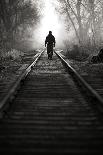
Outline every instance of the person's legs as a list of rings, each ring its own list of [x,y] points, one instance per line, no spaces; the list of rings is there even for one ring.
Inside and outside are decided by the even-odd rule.
[[[50,58],[52,61],[53,51],[53,45],[51,45],[50,50]]]
[[[52,60],[53,50],[53,46],[54,45],[51,44],[47,45],[47,49],[48,59]]]
[[[49,58],[49,47],[47,45],[47,50],[48,60]]]
[[[52,53],[50,53],[50,58],[52,61]]]
[[[50,53],[48,53],[48,59],[50,59]]]

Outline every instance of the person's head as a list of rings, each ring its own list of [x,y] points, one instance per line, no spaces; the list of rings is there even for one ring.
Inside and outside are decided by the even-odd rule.
[[[52,31],[49,31],[49,34],[52,34]]]

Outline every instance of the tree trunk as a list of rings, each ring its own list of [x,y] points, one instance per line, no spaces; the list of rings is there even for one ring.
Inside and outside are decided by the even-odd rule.
[[[83,29],[81,19],[81,13],[80,15],[81,7],[81,1],[83,0],[77,0],[77,6],[76,4],[77,14],[77,19],[79,28],[78,33],[79,31],[79,36],[82,46],[84,41],[83,33]]]
[[[92,38],[93,42],[93,46],[95,47],[96,43],[96,28],[95,17],[94,4],[94,0],[89,0],[90,8],[91,12],[92,22],[91,27],[93,35],[93,40]]]
[[[68,10],[68,4],[70,8],[69,2],[65,2],[67,1],[65,0],[64,1],[66,8],[66,12],[71,22],[75,32],[79,45],[81,45],[81,41],[79,36],[78,33],[78,32],[74,23]]]

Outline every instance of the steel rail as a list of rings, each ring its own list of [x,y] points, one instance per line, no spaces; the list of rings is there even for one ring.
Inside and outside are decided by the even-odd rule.
[[[71,71],[72,75],[74,75],[76,79],[78,79],[83,86],[85,86],[86,90],[88,90],[91,96],[93,96],[95,101],[98,101],[98,105],[96,102],[96,105],[101,113],[103,114],[103,98],[89,85],[79,74],[66,60],[62,57],[62,54],[58,53],[55,51],[54,50],[55,53],[59,58],[65,66],[70,74]]]
[[[5,97],[1,100],[0,105],[0,117],[2,117],[2,113],[5,109],[6,106],[9,106],[5,103],[10,103],[16,94],[17,90],[20,88],[21,82],[24,82],[22,81],[26,79],[25,78],[31,70],[32,68],[37,62],[44,51],[44,50],[41,52],[37,54],[39,55],[35,54],[37,55],[36,58],[25,70],[16,80],[15,82],[11,87]]]

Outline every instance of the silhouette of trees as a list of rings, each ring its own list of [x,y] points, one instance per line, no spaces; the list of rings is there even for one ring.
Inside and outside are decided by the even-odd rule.
[[[25,32],[26,28],[33,26],[35,26],[38,21],[39,17],[37,10],[37,8],[36,4],[32,4],[32,1],[30,0],[0,0],[0,35],[1,33],[0,38],[1,42],[0,45],[4,45],[7,40],[11,41],[15,39],[16,35],[20,35],[22,36]]]
[[[69,18],[69,27],[72,27],[74,29],[75,35],[77,39],[79,45],[82,46],[87,45],[88,43],[95,47],[95,46],[103,40],[102,36],[103,22],[103,2],[100,0],[57,0],[60,2],[61,6],[61,10],[66,16],[68,20]]]

